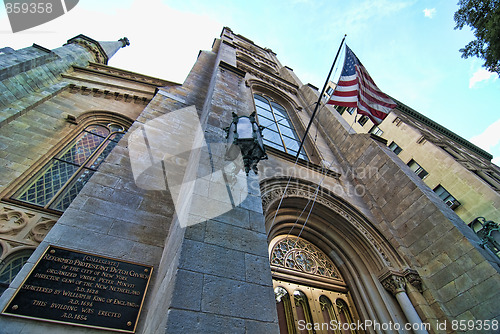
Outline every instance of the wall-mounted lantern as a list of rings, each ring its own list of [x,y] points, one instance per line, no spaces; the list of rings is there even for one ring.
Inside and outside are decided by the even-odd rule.
[[[239,116],[233,112],[233,120],[230,126],[226,128],[228,147],[226,154],[226,158],[229,160],[234,160],[238,155],[241,152],[243,159],[246,174],[248,174],[251,168],[256,174],[258,173],[257,164],[260,160],[268,159],[263,142],[262,127],[258,125],[255,119],[255,112],[248,116]]]
[[[482,241],[481,247],[486,246],[492,251],[500,257],[500,226],[496,223],[492,221],[488,221],[483,217],[476,217],[469,225]]]

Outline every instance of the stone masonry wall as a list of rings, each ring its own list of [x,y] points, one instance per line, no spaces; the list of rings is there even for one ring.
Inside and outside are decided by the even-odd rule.
[[[168,311],[166,318],[164,311],[149,312],[145,333],[225,332],[236,333],[269,333],[278,332],[272,283],[267,254],[267,244],[258,181],[245,177],[243,170],[235,176],[241,184],[249,184],[248,190],[231,189],[232,200],[225,197],[227,182],[218,173],[225,151],[223,127],[229,125],[233,110],[241,115],[251,99],[251,94],[246,91],[240,72],[229,64],[234,54],[227,45],[221,46],[216,42],[214,53],[202,52],[182,89],[168,90],[176,98],[184,100],[186,105],[194,105],[200,114],[200,119],[207,145],[197,154],[191,153],[188,160],[184,181],[194,178],[193,193],[181,193],[180,201],[189,203],[186,209],[186,215],[189,219],[190,225],[183,228],[180,217],[183,213],[177,212],[168,238],[159,272],[162,279],[154,289],[154,307]],[[185,124],[180,127],[189,132],[193,125]],[[222,68],[218,62],[225,59],[229,62]],[[185,89],[192,85],[197,80],[194,90]],[[240,205],[231,202],[245,198]],[[204,97],[204,102],[200,109],[200,97]],[[220,210],[227,208],[226,213]]]

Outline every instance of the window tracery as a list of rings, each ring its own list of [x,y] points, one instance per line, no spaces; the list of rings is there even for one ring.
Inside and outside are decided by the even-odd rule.
[[[12,199],[37,206],[63,212],[70,204],[107,156],[123,136],[126,130],[124,126],[115,122],[106,122],[100,121],[87,126],[67,145],[61,150],[32,178],[26,183],[13,195]]]
[[[275,266],[290,269],[296,271],[333,279],[342,279],[338,271],[338,270],[330,259],[318,248],[304,239],[289,236],[278,241],[274,246],[271,252],[271,258],[270,263]]]

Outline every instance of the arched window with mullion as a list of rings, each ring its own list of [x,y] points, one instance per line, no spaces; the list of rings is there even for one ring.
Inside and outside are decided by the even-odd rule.
[[[263,134],[263,138],[264,144],[295,156],[300,146],[300,139],[293,127],[285,108],[279,104],[259,94],[254,94],[254,98],[257,115],[258,124],[264,127]],[[308,160],[303,147],[299,156],[299,157],[305,160]]]
[[[0,261],[0,295],[7,289],[9,285],[17,275],[32,253],[32,250],[25,250],[16,253],[9,258],[4,261]],[[0,255],[1,253],[1,246],[0,248]]]
[[[125,128],[120,124],[105,122],[99,122],[88,126],[57,154],[32,178],[11,197],[15,200],[58,211],[64,211],[70,204],[107,156],[125,133]]]

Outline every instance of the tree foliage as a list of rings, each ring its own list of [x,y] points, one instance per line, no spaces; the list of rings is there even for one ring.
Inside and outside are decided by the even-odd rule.
[[[466,25],[471,27],[476,39],[468,43],[464,48],[460,49],[463,58],[467,58],[471,56],[476,56],[485,60],[484,66],[488,71],[495,72],[500,76],[500,0],[458,0],[459,9],[454,13],[454,19],[456,23],[455,29],[461,29]]]

